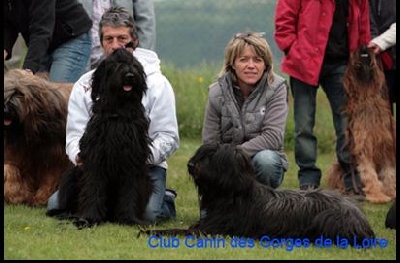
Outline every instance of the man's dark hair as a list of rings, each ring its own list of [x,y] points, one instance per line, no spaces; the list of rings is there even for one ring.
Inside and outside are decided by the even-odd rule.
[[[108,9],[108,10],[104,12],[99,23],[99,33],[100,39],[102,42],[103,34],[102,29],[104,26],[119,27],[123,26],[124,27],[129,27],[131,36],[134,40],[138,39],[138,34],[136,26],[133,18],[125,8],[119,6],[115,6]]]

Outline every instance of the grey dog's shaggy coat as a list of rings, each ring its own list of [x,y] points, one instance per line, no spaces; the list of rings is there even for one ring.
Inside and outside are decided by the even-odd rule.
[[[335,192],[323,190],[304,191],[288,190],[276,190],[258,182],[253,175],[253,167],[250,159],[240,150],[230,145],[202,145],[188,163],[188,170],[198,190],[200,201],[200,209],[206,213],[199,221],[187,229],[146,230],[146,234],[171,235],[179,234],[188,235],[225,235],[258,239],[266,235],[272,238],[296,238],[307,239],[313,242],[320,237],[333,239],[339,236],[348,240],[360,242],[366,238],[373,238],[374,234],[364,214],[354,201]]]

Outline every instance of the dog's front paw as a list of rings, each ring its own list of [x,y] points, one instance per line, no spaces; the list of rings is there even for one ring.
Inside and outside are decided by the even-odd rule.
[[[36,193],[34,197],[31,200],[30,205],[33,206],[43,206],[47,205],[48,200],[50,196],[48,195],[40,195]]]
[[[381,193],[376,193],[378,194],[371,195],[367,194],[366,198],[369,202],[374,203],[381,204],[391,202],[393,198],[390,197],[385,194]]]
[[[92,219],[84,218],[83,218],[80,217],[73,220],[73,224],[80,230],[86,228],[90,228],[95,226],[99,223]]]

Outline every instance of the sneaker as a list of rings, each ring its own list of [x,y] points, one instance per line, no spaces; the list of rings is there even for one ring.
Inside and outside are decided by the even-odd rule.
[[[304,190],[306,191],[310,190],[314,190],[318,188],[319,187],[315,184],[305,184],[300,186],[300,190]]]
[[[171,189],[166,189],[165,195],[172,197],[174,200],[177,196],[177,192],[175,190]]]

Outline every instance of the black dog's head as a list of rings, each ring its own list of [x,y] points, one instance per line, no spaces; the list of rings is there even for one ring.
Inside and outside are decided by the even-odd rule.
[[[92,79],[92,91],[91,96],[94,103],[93,108],[93,112],[97,112],[97,110],[104,109],[106,108],[108,112],[116,112],[118,108],[123,108],[125,105],[141,103],[142,97],[147,92],[146,76],[143,68],[139,61],[129,52],[122,48],[116,50],[100,63],[100,64],[93,74]]]
[[[253,166],[249,157],[241,150],[232,145],[226,144],[205,144],[200,146],[188,163],[188,171],[195,183],[201,196],[215,196],[223,194],[234,194],[239,195],[248,192],[252,186],[255,179],[253,174],[254,170]]]

